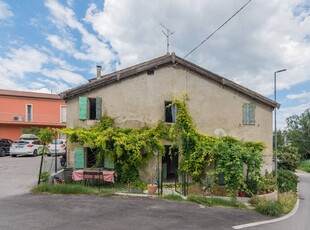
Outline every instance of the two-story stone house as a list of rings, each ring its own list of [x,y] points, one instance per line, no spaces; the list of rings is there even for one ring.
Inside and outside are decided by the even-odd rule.
[[[97,78],[92,79],[87,83],[64,92],[60,95],[67,103],[67,127],[87,127],[97,122],[101,115],[105,113],[115,119],[116,124],[120,127],[127,127],[131,128],[147,126],[151,127],[161,120],[171,123],[175,122],[175,112],[174,107],[166,107],[172,100],[174,95],[178,95],[182,92],[187,92],[190,99],[187,103],[189,111],[198,130],[202,133],[209,135],[230,135],[239,139],[261,141],[265,142],[268,148],[264,151],[265,169],[272,171],[272,112],[279,104],[253,91],[179,57],[173,53],[109,74],[101,77],[100,66],[97,70]],[[76,167],[77,161],[80,166],[88,167],[87,161],[89,152],[84,148],[78,154],[74,152],[75,145],[69,143],[69,166]],[[162,164],[165,168],[164,179],[168,179],[169,175],[173,175],[178,166],[178,155],[172,159],[166,156],[162,156]],[[76,158],[79,154],[82,162]]]

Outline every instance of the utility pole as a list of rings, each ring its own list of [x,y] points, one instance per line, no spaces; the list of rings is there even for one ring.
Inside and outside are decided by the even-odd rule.
[[[165,33],[162,29],[163,34],[166,36],[167,40],[167,53],[169,53],[169,47],[170,43],[169,45],[169,39],[170,35],[174,34],[175,33],[171,31],[161,23],[160,24],[166,31]]]

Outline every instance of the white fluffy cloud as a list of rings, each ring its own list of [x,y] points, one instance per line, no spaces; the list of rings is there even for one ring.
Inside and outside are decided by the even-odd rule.
[[[9,5],[4,1],[0,0],[0,21],[3,20],[8,19],[14,16],[11,10],[10,9]]]
[[[307,9],[299,5],[305,1],[299,0],[284,1],[278,0],[263,0],[261,1],[253,1],[241,12],[196,51],[188,59],[206,68],[221,74],[266,95],[273,93],[273,72],[284,67],[288,69],[287,73],[282,75],[283,81],[279,83],[278,89],[289,89],[292,85],[309,80],[310,67],[299,68],[306,60],[310,61],[310,47],[308,41],[305,41],[305,37],[308,33],[310,19],[306,13]],[[106,0],[103,9],[98,9],[94,4],[90,5],[85,18],[101,36],[110,41],[112,45],[119,54],[123,66],[128,66],[149,58],[164,54],[166,50],[165,37],[162,33],[161,22],[176,33],[171,36],[171,51],[176,51],[177,55],[182,57],[198,44],[241,7],[247,1],[232,1],[223,3],[216,1],[176,1],[172,3],[163,0],[154,2],[139,0],[134,1],[120,0]],[[298,6],[298,14],[294,11]]]
[[[13,48],[8,52],[6,53],[5,57],[0,57],[0,78],[23,78],[26,73],[36,73],[40,72],[42,65],[48,61],[48,56],[44,53],[43,53],[32,47],[26,45],[19,48]]]
[[[87,30],[83,24],[78,20],[72,8],[66,7],[60,3],[56,0],[47,0],[45,3],[46,7],[51,11],[50,20],[58,29],[59,34],[57,35],[51,34],[47,35],[47,39],[53,47],[63,51],[76,59],[84,61],[91,61],[95,63],[103,65],[106,69],[111,70],[110,61],[117,61],[117,57],[109,45],[101,39]],[[81,43],[79,46],[72,33],[68,32],[68,29],[78,31],[81,37]],[[73,4],[69,1],[69,5]]]
[[[25,90],[29,90],[43,92],[50,92],[52,88],[56,94],[67,89],[69,85],[73,84],[78,85],[85,83],[86,79],[77,73],[71,72],[78,69],[64,61],[50,55],[44,50],[38,50],[32,47],[26,45],[19,48],[15,48],[6,53],[5,57],[0,57],[0,82],[8,89]],[[28,78],[27,73],[32,75],[37,74],[42,76],[36,79]],[[47,69],[45,66],[53,62],[57,67]]]

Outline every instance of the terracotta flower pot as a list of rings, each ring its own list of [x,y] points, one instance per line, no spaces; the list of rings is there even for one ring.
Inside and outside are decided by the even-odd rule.
[[[148,194],[151,195],[155,195],[156,194],[157,186],[157,185],[152,184],[148,184],[147,188],[148,186]]]
[[[245,197],[246,196],[246,192],[242,191],[239,191],[238,196],[241,197]]]

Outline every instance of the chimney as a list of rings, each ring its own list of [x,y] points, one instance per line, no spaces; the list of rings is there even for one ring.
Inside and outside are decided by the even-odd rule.
[[[101,78],[101,72],[102,66],[100,65],[95,66],[97,67],[97,80]]]

